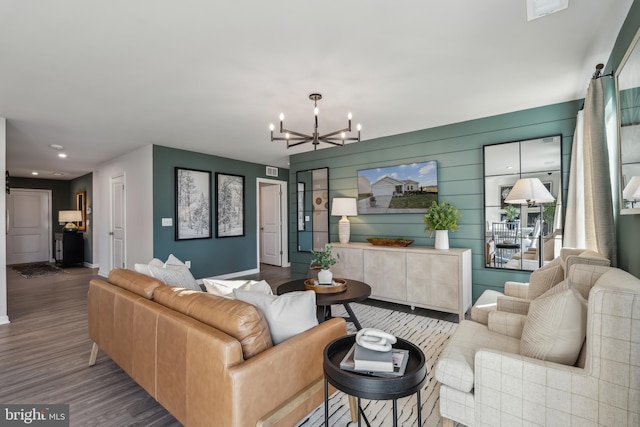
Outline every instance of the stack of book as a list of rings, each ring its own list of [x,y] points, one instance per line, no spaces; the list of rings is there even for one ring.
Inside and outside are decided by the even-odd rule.
[[[370,350],[355,343],[342,360],[339,367],[344,370],[359,372],[385,377],[394,377],[403,375],[406,368],[409,356],[408,350],[392,348],[390,351],[384,352]]]

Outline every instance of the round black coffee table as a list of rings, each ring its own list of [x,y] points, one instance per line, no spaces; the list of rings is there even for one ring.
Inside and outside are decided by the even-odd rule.
[[[354,313],[349,305],[350,302],[357,302],[366,300],[371,294],[371,287],[365,283],[350,279],[346,279],[346,289],[344,292],[332,293],[316,293],[316,304],[318,308],[317,313],[318,321],[322,322],[331,317],[330,305],[342,304],[349,315],[345,320],[353,322],[359,331],[361,326]],[[299,291],[305,291],[304,281],[308,279],[300,279],[281,284],[276,290],[277,295],[281,295],[288,292]]]
[[[358,415],[358,425],[360,425],[360,415],[364,415],[360,405],[360,398],[376,400],[393,400],[393,425],[397,427],[397,399],[413,394],[417,394],[417,409],[418,425],[421,426],[421,405],[420,390],[426,381],[427,373],[424,353],[417,346],[399,337],[393,347],[409,350],[409,359],[404,375],[396,377],[380,377],[367,374],[343,370],[340,367],[340,363],[355,341],[355,335],[348,335],[334,340],[325,347],[323,357],[325,404],[325,425],[328,425],[328,383],[349,395],[357,397]],[[369,425],[365,416],[365,423]]]

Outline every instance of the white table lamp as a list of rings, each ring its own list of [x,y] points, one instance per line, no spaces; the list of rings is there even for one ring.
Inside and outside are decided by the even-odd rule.
[[[68,232],[77,232],[78,228],[75,223],[82,221],[82,212],[79,210],[63,210],[59,212],[59,223],[67,223],[64,227],[63,231]]]
[[[540,229],[539,258],[539,266],[542,267],[544,259],[543,249],[544,250],[543,230],[544,225],[543,214],[543,204],[555,202],[555,198],[547,189],[538,178],[525,178],[518,180],[505,199],[506,203],[532,206],[536,205],[540,205]]]
[[[622,196],[624,200],[629,200],[632,204],[632,208],[636,201],[640,200],[640,176],[633,176],[623,190]]]
[[[357,200],[354,198],[333,198],[331,213],[332,216],[343,216],[339,221],[339,239],[340,243],[348,243],[350,236],[350,223],[346,216],[357,216]]]

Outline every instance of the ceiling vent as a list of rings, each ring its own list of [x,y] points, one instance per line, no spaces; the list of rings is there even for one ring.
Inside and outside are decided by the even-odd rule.
[[[544,16],[549,15],[568,8],[569,0],[526,0],[527,8],[527,21],[531,21]]]
[[[266,166],[266,175],[269,176],[274,177],[278,177],[278,168],[270,166]]]

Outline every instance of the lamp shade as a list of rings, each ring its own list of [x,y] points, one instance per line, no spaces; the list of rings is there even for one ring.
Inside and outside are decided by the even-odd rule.
[[[629,200],[633,200],[640,199],[640,176],[633,176],[629,182],[623,190],[623,199]]]
[[[555,198],[547,189],[538,178],[524,178],[518,180],[507,196],[504,202],[511,204],[547,203],[554,202]]]
[[[331,215],[334,216],[357,216],[357,202],[355,198],[333,198],[332,204]]]
[[[63,211],[59,211],[59,221],[60,223],[73,222],[78,222],[82,221],[82,212],[78,210],[61,210]]]

